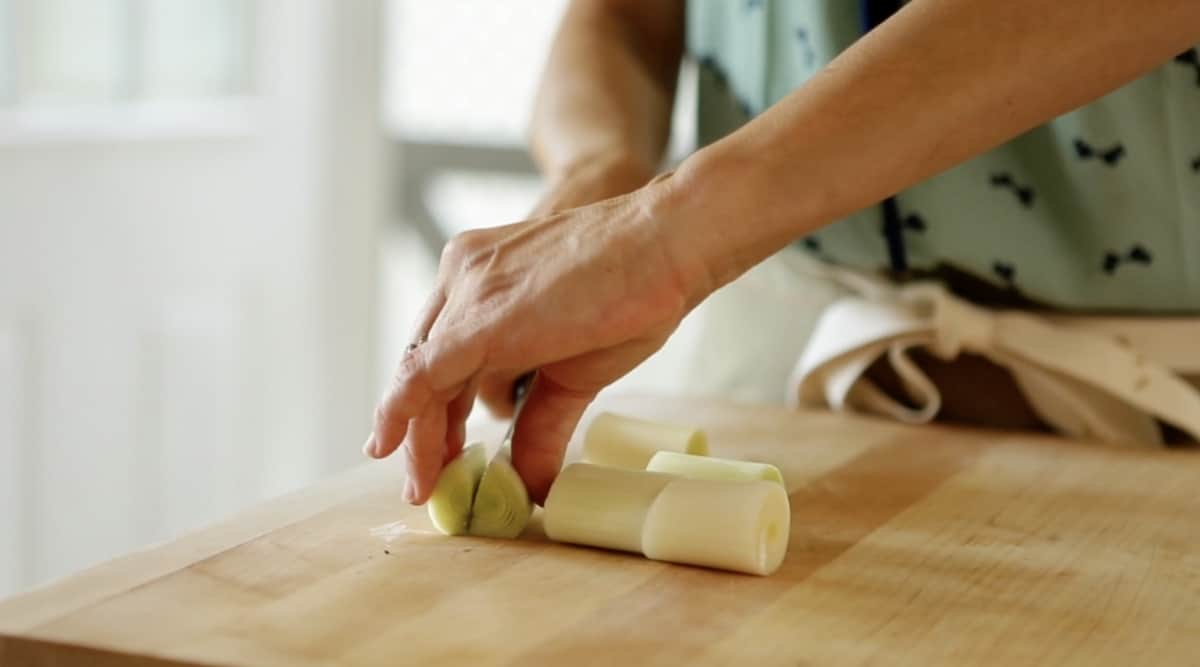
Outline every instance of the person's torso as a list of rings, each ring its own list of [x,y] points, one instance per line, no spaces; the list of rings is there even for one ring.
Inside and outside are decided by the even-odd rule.
[[[937,275],[992,302],[1087,311],[1200,313],[1200,54],[1194,49],[1093,103],[1066,114],[1002,146],[906,190],[894,199],[900,247],[884,233],[884,212],[876,205],[822,229],[797,244],[827,261],[870,270],[896,269],[897,252],[910,275]],[[697,125],[701,145],[723,137],[794,90],[863,34],[860,3],[841,0],[689,0],[686,44],[701,68]]]

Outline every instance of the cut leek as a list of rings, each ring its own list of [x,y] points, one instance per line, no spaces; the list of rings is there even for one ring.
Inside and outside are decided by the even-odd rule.
[[[427,510],[431,521],[438,530],[447,535],[461,535],[467,531],[477,488],[487,463],[485,446],[481,443],[476,443],[467,447],[452,461],[443,468],[433,492],[429,500]]]
[[[734,460],[664,451],[654,453],[645,470],[677,475],[684,478],[717,481],[750,481],[757,480],[772,481],[783,484],[783,479],[779,469],[770,464],[746,461]]]
[[[561,472],[552,486],[544,506],[543,523],[547,536],[553,540],[640,553],[645,517],[656,497],[675,477],[667,475],[582,463],[570,465]]]
[[[787,495],[781,484],[764,481],[723,481],[675,479],[659,495],[647,514],[642,539],[643,553],[650,559],[691,564],[767,576],[778,569],[786,553],[790,534],[790,509]]]
[[[544,523],[547,536],[553,540],[640,553],[654,559],[712,567],[760,575],[771,574],[780,566],[787,548],[790,532],[790,506],[782,485],[773,481],[726,481],[696,480],[648,471],[639,471],[576,463],[565,469],[553,484],[545,506]]]
[[[518,537],[528,524],[533,508],[524,484],[512,465],[508,447],[502,447],[493,458],[483,473],[475,495],[467,532],[474,536],[512,539]]]
[[[690,427],[622,416],[606,412],[594,417],[585,435],[583,458],[584,462],[638,470],[643,470],[657,451],[672,451],[705,456],[708,452],[707,438],[704,431]]]

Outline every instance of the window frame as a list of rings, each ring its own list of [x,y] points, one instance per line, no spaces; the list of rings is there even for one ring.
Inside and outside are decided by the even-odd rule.
[[[39,0],[0,0],[0,49],[4,50],[0,63],[7,71],[0,71],[0,145],[55,143],[133,141],[223,138],[230,139],[246,138],[256,134],[259,99],[256,89],[262,67],[260,51],[257,46],[264,7],[258,0],[242,0],[249,6],[243,17],[245,74],[245,91],[239,94],[183,99],[154,99],[146,97],[143,90],[146,18],[149,11],[148,0],[120,0],[120,11],[126,24],[122,31],[129,36],[120,56],[122,70],[116,74],[121,89],[118,97],[84,104],[30,103],[26,94],[24,56],[28,51],[29,15],[25,8]]]

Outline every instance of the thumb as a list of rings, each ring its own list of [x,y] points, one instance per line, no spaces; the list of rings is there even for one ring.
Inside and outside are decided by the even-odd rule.
[[[513,436],[512,451],[513,464],[526,486],[530,496],[537,504],[542,504],[562,465],[566,447],[579,420],[595,396],[595,392],[583,392],[566,388],[540,372],[534,379],[519,415]]]

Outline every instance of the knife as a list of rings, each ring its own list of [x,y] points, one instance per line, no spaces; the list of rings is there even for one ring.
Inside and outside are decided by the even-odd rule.
[[[514,382],[513,391],[514,410],[511,422],[501,443],[501,448],[508,447],[511,451],[512,439],[517,422],[528,395],[530,386],[536,374],[536,371],[531,371],[521,376]]]

